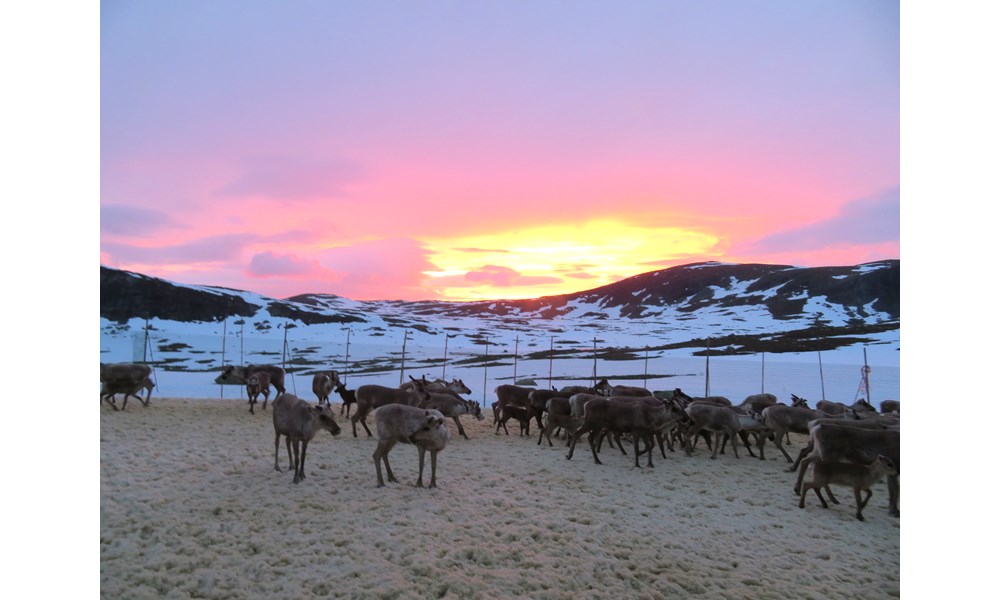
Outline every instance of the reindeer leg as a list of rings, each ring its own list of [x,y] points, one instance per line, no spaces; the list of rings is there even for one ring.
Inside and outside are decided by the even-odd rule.
[[[689,430],[687,434],[682,438],[686,456],[692,456],[692,451],[701,427],[694,426]]]
[[[787,462],[791,463],[794,461],[791,457],[783,447],[780,436],[775,435],[775,443],[777,447],[786,458]]]
[[[293,483],[298,484],[302,479],[299,472],[301,463],[300,460],[300,440],[295,440],[292,444],[294,451],[295,458],[294,471]]]
[[[388,459],[388,453],[387,451],[383,457],[383,459],[386,469],[387,475],[387,479],[389,482],[398,483],[397,479],[392,472]]]
[[[890,474],[887,478],[887,482],[889,491],[889,515],[895,517],[900,517],[899,504],[899,476]]]
[[[613,437],[614,441],[618,446],[623,455],[627,456],[627,452],[625,451],[621,442],[621,433],[616,432]]]
[[[431,488],[436,488],[436,465],[437,451],[432,450],[430,454],[431,454],[431,480],[429,486]]]
[[[589,441],[595,463],[598,464],[602,464],[598,457],[597,453],[595,436],[593,431],[588,436],[588,441]]]
[[[453,419],[456,424],[459,434],[463,437],[468,440],[469,438],[466,433],[461,424],[458,417],[454,415]]]
[[[816,485],[809,484],[814,491],[821,502],[823,508],[828,510],[829,506],[826,501],[823,497],[820,491],[820,486]]]
[[[793,490],[797,494],[799,494],[802,487],[805,474],[810,464],[816,460],[813,456],[809,455],[801,461],[797,478]]]
[[[301,454],[298,465],[299,469],[299,475],[300,481],[305,479],[306,477],[304,469],[304,465],[306,458],[306,451],[308,444],[308,440],[301,440]]]
[[[814,445],[811,438],[806,447],[801,450],[798,455],[792,466],[788,470],[788,472],[795,472],[798,468],[801,462],[806,456],[812,452]]]
[[[739,435],[743,442],[748,454],[752,457],[756,457],[751,448],[749,441],[749,433],[745,431],[740,431]]]
[[[578,440],[587,430],[585,425],[579,428],[572,437],[572,438],[569,444],[569,452],[566,457],[568,460],[572,458],[575,448],[575,446]]]
[[[281,470],[278,461],[279,445],[281,434],[275,433],[275,458],[274,467],[276,471],[281,472]]]
[[[395,444],[395,442],[390,441],[385,443],[380,443],[376,450],[375,457],[376,455],[376,466],[378,471],[378,458],[381,458],[384,463],[386,470],[387,478],[389,482],[397,483],[397,480],[392,472],[388,459],[389,452]],[[378,487],[382,487],[383,484]]]
[[[863,521],[865,520],[862,514],[862,511],[865,505],[866,505],[872,494],[871,490],[869,489],[864,490],[867,494],[864,500],[862,502],[861,495],[861,490],[855,487],[855,494],[857,510],[856,512],[856,516],[859,521]]]
[[[426,448],[423,446],[418,446],[419,462],[419,466],[418,479],[416,483],[416,487],[423,488],[423,483],[422,478],[424,469]]]
[[[379,444],[373,454],[373,460],[375,464],[377,476],[377,487],[384,487],[385,484],[383,478],[381,466],[382,452],[382,444]]]
[[[759,460],[765,460],[763,449],[767,439],[767,435],[763,435],[758,437],[757,444],[759,456]]]
[[[724,438],[724,432],[718,431],[715,435],[715,443],[714,447],[713,452],[710,458],[712,459],[716,459]]]

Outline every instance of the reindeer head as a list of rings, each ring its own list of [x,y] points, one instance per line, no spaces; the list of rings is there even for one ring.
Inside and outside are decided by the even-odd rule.
[[[467,400],[465,401],[468,413],[473,415],[478,420],[484,420],[484,416],[482,412],[480,404],[475,401]]]

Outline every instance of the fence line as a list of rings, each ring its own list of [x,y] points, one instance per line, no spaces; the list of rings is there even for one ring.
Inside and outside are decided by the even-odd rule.
[[[296,335],[293,326],[282,327],[282,336],[267,332],[245,335],[243,329],[232,331],[222,322],[221,359],[225,363],[227,338],[240,337],[240,363],[275,364],[279,359],[288,373],[294,391],[296,374],[307,376],[318,370],[337,369],[345,383],[348,376],[377,380],[398,369],[401,382],[407,374],[432,377],[431,369],[460,378],[469,377],[474,370],[482,369],[484,402],[493,389],[489,381],[505,383],[523,379],[544,379],[547,360],[548,386],[591,383],[603,377],[618,383],[641,379],[649,389],[700,389],[739,400],[759,388],[787,401],[791,393],[814,400],[827,398],[827,375],[833,385],[830,399],[849,402],[861,391],[877,390],[881,399],[899,398],[899,367],[874,367],[859,380],[858,369],[867,362],[867,347],[831,352],[837,362],[828,365],[823,353],[759,354],[731,356],[712,353],[709,341],[704,358],[693,355],[692,349],[652,350],[648,344],[633,348],[600,347],[596,338],[587,341],[559,340],[550,335],[548,351],[539,348],[539,340],[530,338],[524,351],[520,335],[508,340],[466,334],[467,344],[448,344],[452,334],[429,340],[427,335],[415,340],[407,329],[401,340],[370,335],[362,341],[352,340],[350,328],[336,328],[337,338],[319,340],[316,336]],[[204,334],[184,335],[183,341],[169,341],[153,327],[143,327],[143,331],[122,335],[101,335],[102,362],[138,362],[156,347],[158,354],[150,364],[164,371],[213,372],[221,368],[218,335]],[[181,337],[172,332],[171,340]]]

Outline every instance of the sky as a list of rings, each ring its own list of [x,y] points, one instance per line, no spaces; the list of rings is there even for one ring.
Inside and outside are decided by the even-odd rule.
[[[100,250],[102,264],[122,266],[123,260],[106,257],[104,245],[182,247],[220,234],[197,232],[206,220],[176,216],[176,223],[165,219],[173,203],[186,199],[189,208],[198,204],[185,194],[154,196],[170,178],[151,178],[140,194],[112,195],[112,140],[149,120],[111,128],[113,93],[104,77],[137,50],[114,54],[108,45],[112,30],[105,21],[117,5],[55,0],[29,3],[7,3],[0,8],[0,42],[5,90],[0,120],[1,195],[5,204],[6,337],[16,341],[18,357],[60,357],[71,381],[91,378],[99,355],[94,322],[100,307],[100,285],[90,252]],[[989,392],[996,365],[989,314],[996,224],[986,212],[1000,192],[996,171],[1000,133],[1000,89],[993,76],[1000,44],[996,31],[1000,7],[975,0],[914,0],[903,5],[901,81],[900,182],[907,195],[900,214],[906,262],[900,281],[905,323],[901,353],[901,395],[928,407],[934,401],[924,391],[938,387],[945,372],[951,397],[978,398]],[[93,403],[65,402],[51,434],[67,443],[37,445],[37,428],[13,428],[14,446],[37,448],[35,461],[13,461],[12,480],[29,481],[33,492],[11,495],[14,513],[25,516],[9,528],[20,544],[3,588],[21,592],[44,578],[49,589],[79,595],[81,589],[100,590],[89,561],[62,561],[59,578],[51,578],[51,538],[37,535],[39,521],[61,531],[60,553],[75,556],[93,552],[93,538],[99,534],[100,494],[98,478],[86,476],[101,459],[95,440],[100,416]],[[959,461],[923,436],[907,436],[907,453],[924,466],[909,480],[908,525],[901,529],[903,594],[931,597],[945,593],[974,596],[991,585],[992,553],[982,551],[982,540],[998,537],[988,504],[968,505],[941,518],[941,506],[954,501],[941,476],[964,482],[982,475],[978,461]],[[730,234],[751,244],[773,234],[817,227],[848,214],[847,203],[876,197],[891,186],[871,185],[826,208],[829,214],[752,232],[733,227]],[[234,263],[226,277],[202,264],[176,271],[183,282],[225,284],[264,293],[263,283],[282,283],[278,278],[249,278],[245,275],[256,248],[247,245],[247,257]],[[143,157],[149,164],[182,158],[178,153],[140,151],[154,133],[143,129],[120,159]],[[214,191],[238,178],[241,151],[224,161],[230,175],[202,184],[210,192],[197,200],[206,206],[225,198]],[[49,381],[51,360],[27,360],[20,371],[24,381]],[[71,477],[74,487],[91,491],[68,505],[65,500],[66,477],[37,477],[39,463]],[[174,110],[194,110],[222,91],[209,85],[196,96],[179,96]],[[917,432],[939,426],[939,411],[919,409],[909,413]],[[728,35],[701,33],[705,52],[719,50],[740,32],[731,27]],[[791,2],[771,11],[805,10],[805,6],[863,10],[864,5]],[[103,205],[134,207],[133,219],[111,221],[104,213]],[[122,92],[137,95],[166,74],[158,64],[149,79]],[[302,279],[301,288],[349,290],[344,284]],[[106,229],[116,224],[140,232],[131,238],[112,238]],[[174,119],[173,145],[182,148],[181,119]],[[188,236],[157,242],[158,229]],[[136,39],[164,40],[130,25]],[[218,117],[236,120],[242,115],[231,106]],[[294,106],[283,125],[304,114],[302,106]],[[253,5],[243,2],[230,12],[246,15]],[[805,254],[798,254],[777,262],[806,263]],[[220,131],[196,139],[220,144]],[[988,435],[971,441],[985,454]],[[278,145],[247,146],[257,155]],[[712,206],[703,195],[689,209]],[[122,99],[117,107],[139,109],[138,103]],[[848,164],[870,164],[846,152]],[[129,13],[152,3],[124,4]],[[144,210],[160,216],[159,221],[141,219]],[[259,44],[275,44],[280,29]],[[759,151],[743,156],[749,161],[766,157]],[[690,2],[687,15],[708,3]],[[788,103],[780,107],[788,115],[799,104]],[[734,59],[749,60],[750,52],[740,50]],[[404,287],[383,295],[405,297]],[[825,35],[802,36],[817,44]],[[674,87],[674,93],[694,93],[693,89]],[[194,42],[186,36],[174,51]],[[857,61],[859,74],[872,63]],[[807,94],[814,88],[805,84],[796,90]],[[758,12],[773,5],[752,3]],[[712,3],[729,11],[741,7]],[[176,12],[188,5],[170,2]],[[284,75],[306,77],[297,69]],[[201,149],[191,140],[187,152]],[[261,94],[244,99],[261,103]],[[639,41],[632,33],[622,43]],[[66,453],[67,444],[81,451]],[[856,153],[870,146],[858,143]]]
[[[535,297],[593,288],[639,273],[700,261],[753,262],[802,266],[847,265],[900,257],[900,16],[898,3],[864,1],[550,2],[263,2],[101,2],[100,16],[100,264],[186,283],[233,287],[280,298],[305,293],[329,293],[356,299],[479,299]]]

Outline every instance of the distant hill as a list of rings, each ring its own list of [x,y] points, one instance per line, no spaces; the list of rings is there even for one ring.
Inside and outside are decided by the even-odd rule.
[[[464,302],[426,301],[357,301],[330,294],[304,294],[281,300],[233,289],[182,284],[101,266],[101,303],[102,335],[128,330],[133,320],[156,319],[162,332],[185,323],[185,331],[198,324],[217,324],[223,320],[239,319],[262,332],[281,322],[298,327],[326,328],[350,326],[356,334],[401,339],[404,331],[427,336],[464,336],[473,343],[510,344],[515,336],[537,347],[554,335],[601,338],[607,344],[628,343],[660,348],[691,347],[696,355],[710,345],[714,354],[821,350],[884,341],[886,331],[898,338],[900,306],[900,260],[887,260],[852,266],[804,268],[781,265],[697,263],[640,274],[615,283],[582,292],[531,299]]]

